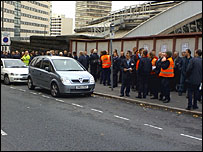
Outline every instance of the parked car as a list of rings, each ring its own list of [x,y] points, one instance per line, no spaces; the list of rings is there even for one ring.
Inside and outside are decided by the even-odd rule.
[[[36,56],[31,62],[29,66],[28,83],[28,88],[32,90],[36,87],[39,87],[47,89],[51,91],[51,95],[54,97],[60,96],[58,95],[62,94],[85,94],[90,95],[93,93],[95,86],[95,82],[93,76],[77,61],[73,59],[68,57],[54,56]]]
[[[12,82],[25,82],[23,83],[27,82],[28,72],[28,66],[27,66],[19,59],[7,59],[1,58],[1,80],[3,80],[6,85],[10,84]]]

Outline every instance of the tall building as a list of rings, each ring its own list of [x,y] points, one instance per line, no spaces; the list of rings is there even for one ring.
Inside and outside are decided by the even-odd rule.
[[[73,19],[71,18],[65,18],[65,15],[61,15],[53,14],[52,18],[51,16],[51,21],[50,34],[51,36],[66,35],[71,35],[73,32]]]
[[[50,35],[50,15],[51,11],[50,7],[51,3],[50,1],[1,1],[1,31],[9,32],[11,37],[11,40],[18,40],[29,41],[29,37],[33,35],[46,36]]]
[[[105,16],[109,13],[111,12],[112,5],[112,1],[76,1],[76,9],[75,24],[75,28],[87,25],[88,23],[88,21],[93,21],[91,20],[96,19]]]

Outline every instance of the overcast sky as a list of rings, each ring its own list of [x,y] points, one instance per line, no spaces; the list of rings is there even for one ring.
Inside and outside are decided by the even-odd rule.
[[[73,18],[74,20],[75,14],[75,5],[76,1],[52,1],[52,13],[61,14],[66,14],[64,15],[68,18]],[[147,1],[112,1],[112,11],[113,11],[124,8],[126,6],[134,5],[136,4],[140,4],[145,2]]]

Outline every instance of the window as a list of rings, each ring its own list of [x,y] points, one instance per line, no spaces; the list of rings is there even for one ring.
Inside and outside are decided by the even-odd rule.
[[[49,67],[51,71],[51,72],[55,72],[54,71],[53,67],[51,63],[48,59],[44,59],[42,63],[42,69],[45,69],[45,67]]]
[[[35,63],[34,67],[39,68],[41,67],[42,59],[43,58],[38,58],[36,62]]]

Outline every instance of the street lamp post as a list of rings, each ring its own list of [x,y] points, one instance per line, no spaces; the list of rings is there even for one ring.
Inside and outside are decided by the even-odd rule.
[[[112,40],[114,36],[114,25],[112,22],[110,25],[110,48],[111,62],[111,89],[113,92],[113,51],[112,44]]]

